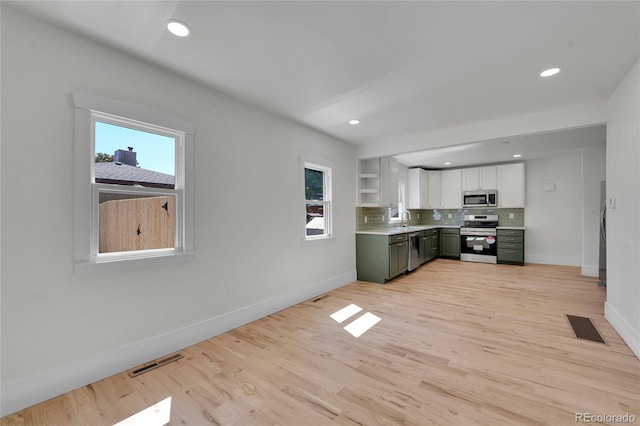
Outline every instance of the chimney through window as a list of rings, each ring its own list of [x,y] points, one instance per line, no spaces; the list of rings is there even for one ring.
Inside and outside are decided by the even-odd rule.
[[[126,150],[119,149],[114,152],[114,162],[118,162],[124,164],[136,167],[137,165],[137,152],[133,151],[133,147],[128,147],[128,151]]]

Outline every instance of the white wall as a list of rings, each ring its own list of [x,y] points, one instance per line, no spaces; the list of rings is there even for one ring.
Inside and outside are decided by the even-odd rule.
[[[577,150],[574,155],[526,161],[525,166],[526,207],[525,214],[526,237],[525,242],[525,261],[535,263],[570,265],[579,266],[582,262],[582,220],[582,174],[581,155]],[[545,184],[555,184],[555,190],[551,192],[545,191]]]
[[[350,145],[285,120],[156,67],[34,19],[2,5],[2,167],[2,268],[1,333],[2,415],[165,354],[349,282],[355,279],[354,207],[355,149]],[[73,124],[72,91],[84,92],[142,105],[183,118],[196,125],[196,261],[135,270],[79,276],[73,274]],[[337,164],[334,176],[335,239],[320,244],[302,244],[299,156],[302,152],[321,156]]]
[[[582,180],[583,184],[582,191],[583,198],[582,211],[583,216],[582,267],[582,275],[589,276],[598,276],[599,270],[600,217],[600,184],[605,178],[606,150],[604,142],[602,145],[582,149]]]
[[[607,198],[615,201],[615,206],[609,205],[607,209],[607,300],[605,304],[605,316],[620,335],[640,359],[640,188],[640,62],[637,62],[609,99],[609,119],[607,127],[607,158],[606,162]]]

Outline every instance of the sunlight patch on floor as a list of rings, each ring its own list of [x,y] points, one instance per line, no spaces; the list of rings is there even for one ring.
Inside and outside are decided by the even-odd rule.
[[[348,332],[355,337],[358,338],[382,319],[369,312],[367,312],[343,328]],[[363,309],[354,304],[351,304],[330,315],[330,317],[340,324]]]
[[[337,322],[341,323],[355,314],[361,311],[363,309],[358,306],[354,304],[350,304],[329,316]]]
[[[359,318],[343,328],[355,337],[359,337],[381,320],[382,319],[373,314],[369,312],[367,312]]]
[[[124,420],[115,424],[114,426],[162,426],[166,425],[170,422],[171,404],[172,397],[169,397],[135,414]]]

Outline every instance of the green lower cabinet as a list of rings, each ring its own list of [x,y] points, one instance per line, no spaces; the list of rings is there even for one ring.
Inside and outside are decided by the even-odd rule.
[[[438,229],[433,229],[429,230],[422,231],[420,239],[420,257],[421,263],[425,263],[434,259],[439,256],[439,233]]]
[[[455,259],[460,259],[460,237],[459,228],[441,228],[440,231],[440,238],[439,257],[443,257]]]
[[[408,234],[385,235],[371,234],[356,234],[356,263],[358,280],[380,283],[384,283],[406,272],[408,268]],[[419,246],[420,262],[425,263],[439,257],[454,259],[460,259],[460,235],[459,228],[441,228],[421,231],[419,239]],[[524,265],[524,230],[514,229],[497,229],[497,262],[504,264]]]
[[[497,229],[497,262],[501,264],[505,264],[524,265],[524,230],[504,229]]]
[[[432,232],[431,245],[429,249],[429,259],[427,260],[431,260],[439,257],[440,253],[439,255],[440,249],[439,251],[440,243],[440,234],[439,230],[433,230]]]
[[[406,240],[405,242],[400,242],[389,245],[389,273],[388,278],[390,279],[397,276],[402,274],[407,271],[408,267],[408,257],[407,259],[408,246]]]
[[[357,278],[359,280],[380,283],[384,283],[397,276],[407,271],[407,234],[402,234],[394,235],[356,234],[356,256]]]
[[[429,231],[422,231],[420,235],[419,245],[420,263],[423,264],[429,260],[429,249],[431,242],[431,236],[427,232]]]

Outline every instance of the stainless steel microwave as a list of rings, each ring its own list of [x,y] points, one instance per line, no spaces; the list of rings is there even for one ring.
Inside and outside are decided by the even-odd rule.
[[[462,204],[464,208],[481,207],[497,207],[497,190],[477,190],[475,191],[463,191],[462,196]]]

